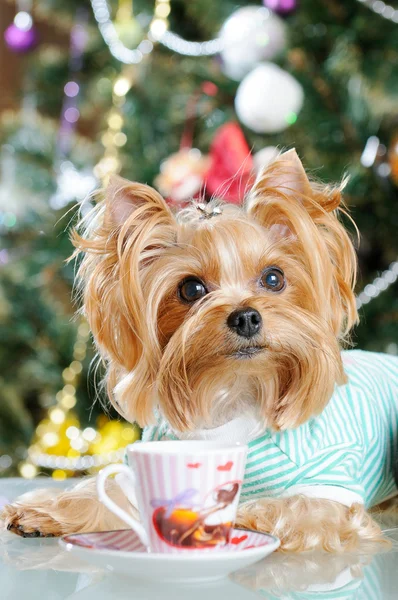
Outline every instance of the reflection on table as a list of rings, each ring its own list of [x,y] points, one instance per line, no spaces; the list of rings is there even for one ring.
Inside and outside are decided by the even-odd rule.
[[[380,552],[380,546],[365,545],[355,554],[334,555],[318,553],[309,553],[300,555],[275,553],[262,561],[245,569],[235,572],[229,579],[206,585],[176,585],[156,583],[156,573],[153,574],[153,583],[135,580],[99,570],[78,560],[60,548],[56,539],[24,539],[7,532],[2,533],[0,539],[0,597],[4,600],[20,600],[23,596],[33,600],[92,600],[128,600],[222,600],[253,600],[257,599],[310,600],[316,598],[322,600],[395,600],[398,596],[398,517],[392,516],[388,523],[389,530],[387,534],[391,541],[391,548]],[[11,499],[30,488],[44,485],[40,482],[22,482],[18,480],[2,480],[0,484],[0,495]]]

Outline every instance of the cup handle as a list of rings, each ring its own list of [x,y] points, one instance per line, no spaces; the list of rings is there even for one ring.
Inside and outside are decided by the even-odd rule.
[[[105,483],[108,477],[112,474],[119,473],[123,473],[132,481],[133,485],[136,485],[136,477],[130,468],[122,464],[114,464],[104,467],[97,476],[97,491],[99,499],[107,508],[132,528],[146,547],[149,547],[149,540],[144,527],[123,509],[114,502],[107,494],[105,490]]]

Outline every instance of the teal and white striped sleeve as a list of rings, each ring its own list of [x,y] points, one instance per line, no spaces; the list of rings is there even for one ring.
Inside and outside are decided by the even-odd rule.
[[[166,421],[160,419],[156,425],[145,427],[142,435],[142,441],[147,442],[154,441],[175,440],[179,439],[175,435],[171,430]]]
[[[288,496],[302,494],[308,497],[331,500],[349,506],[355,503],[365,504],[365,491],[358,479],[353,478],[345,470],[343,465],[339,468],[331,469],[324,473],[320,472],[317,476],[310,478],[304,478],[286,489],[283,495]]]
[[[157,424],[156,425],[145,427],[143,430],[142,437],[142,442],[159,441],[161,438],[161,425]]]
[[[334,500],[350,507],[354,503],[365,503],[365,494],[361,474],[363,454],[360,442],[356,443],[352,441],[349,443],[345,443],[328,446],[299,468],[296,475],[286,491],[288,495],[303,493],[305,496]]]

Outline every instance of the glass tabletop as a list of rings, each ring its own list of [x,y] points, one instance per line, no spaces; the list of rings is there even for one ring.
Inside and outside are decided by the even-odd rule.
[[[275,553],[250,567],[235,572],[229,578],[210,584],[196,584],[184,585],[157,583],[155,572],[151,583],[145,582],[99,570],[77,559],[60,548],[56,539],[23,539],[7,531],[1,534],[0,551],[0,599],[5,600],[19,600],[24,597],[33,600],[116,600],[172,600],[248,600],[263,599],[304,600],[308,599],[335,600],[390,600],[398,598],[398,516],[387,516],[385,520],[386,535],[393,541],[390,551],[372,554],[368,551],[355,554],[333,555],[318,553],[308,553],[304,555],[290,555]],[[72,481],[58,482],[42,478],[31,481],[19,479],[0,479],[0,500],[2,504],[27,491],[41,487],[69,487]]]

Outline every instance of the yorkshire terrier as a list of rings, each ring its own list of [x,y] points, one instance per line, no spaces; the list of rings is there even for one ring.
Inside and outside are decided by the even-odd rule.
[[[151,187],[117,178],[112,179],[85,234],[72,234],[76,252],[85,253],[78,274],[84,300],[84,311],[106,368],[106,382],[109,399],[123,417],[144,427],[144,439],[213,439],[248,442],[249,452],[237,525],[276,534],[287,552],[320,549],[328,551],[354,550],[362,540],[382,541],[381,529],[366,510],[397,493],[394,475],[398,405],[398,358],[359,351],[341,351],[358,316],[353,290],[356,274],[356,255],[350,238],[340,221],[341,188],[310,182],[294,149],[282,154],[259,175],[242,208],[213,200],[206,205],[194,203],[174,215],[165,200]],[[69,492],[34,492],[5,507],[2,516],[5,527],[25,536],[50,535],[126,527],[97,500],[95,479],[85,480]],[[115,480],[109,481],[109,493],[120,504],[134,512]]]

